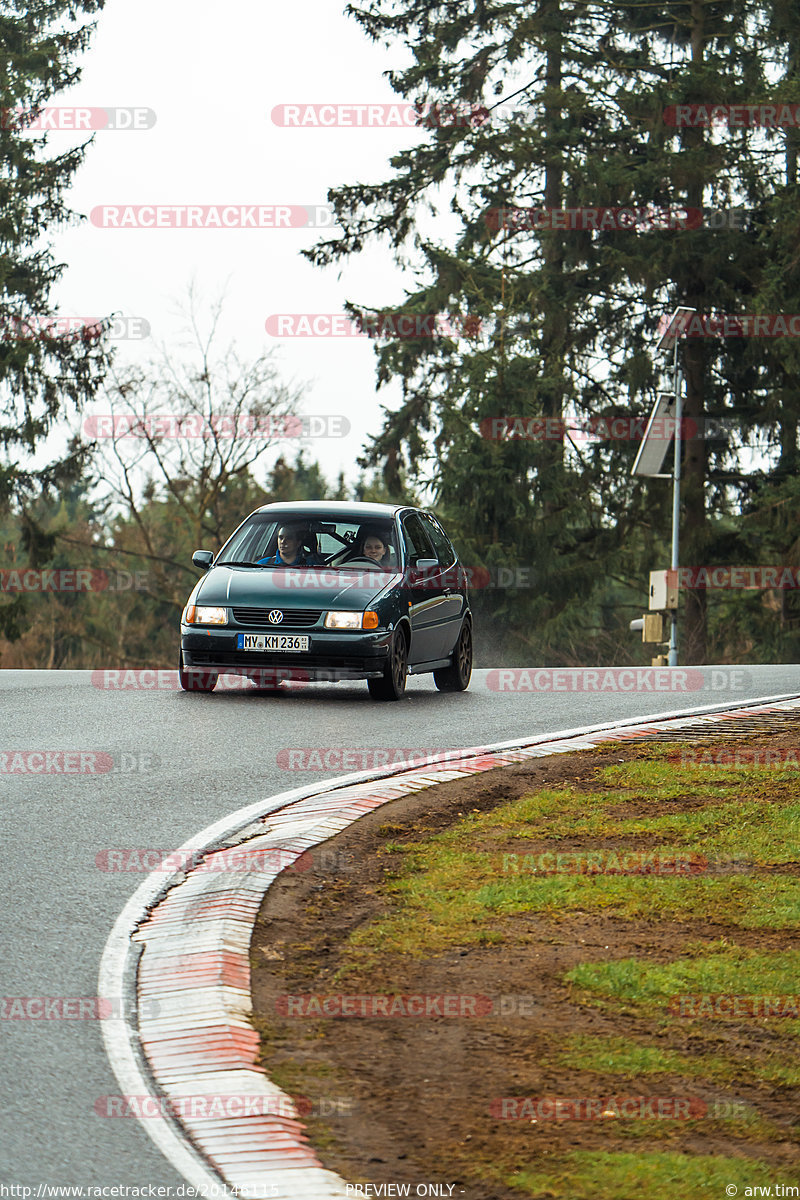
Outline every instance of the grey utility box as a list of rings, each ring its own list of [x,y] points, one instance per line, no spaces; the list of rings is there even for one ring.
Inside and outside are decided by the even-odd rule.
[[[650,571],[649,610],[655,610],[666,611],[678,608],[678,596],[679,592],[677,580],[677,572],[673,570]]]

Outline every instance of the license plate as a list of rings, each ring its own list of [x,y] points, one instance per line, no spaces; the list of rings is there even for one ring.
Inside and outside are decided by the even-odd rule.
[[[258,651],[278,651],[307,652],[309,648],[309,635],[264,634],[237,634],[237,648],[241,650]]]

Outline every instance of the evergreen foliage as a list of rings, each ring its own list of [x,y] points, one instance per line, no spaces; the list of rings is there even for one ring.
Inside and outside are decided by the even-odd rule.
[[[660,381],[651,354],[658,319],[680,304],[708,313],[800,312],[792,275],[797,263],[796,131],[675,124],[674,105],[798,101],[795,3],[769,9],[750,3],[643,3],[636,6],[544,0],[538,5],[441,0],[367,0],[348,9],[369,37],[410,50],[412,65],[389,76],[395,91],[417,105],[425,137],[391,160],[392,175],[376,183],[348,183],[329,192],[343,232],[305,253],[320,266],[365,249],[371,238],[385,237],[400,260],[415,263],[417,286],[389,310],[350,306],[376,334],[378,382],[400,378],[404,395],[364,460],[396,487],[402,469],[411,484],[431,488],[445,520],[480,564],[511,563],[535,570],[536,588],[482,596],[478,602],[507,625],[506,652],[513,661],[626,661],[631,651],[627,604],[642,604],[649,570],[666,564],[669,498],[664,483],[629,477],[638,442],[585,439],[586,420],[648,412]],[[698,433],[686,441],[683,469],[682,561],[694,565],[717,562],[722,551],[747,556],[753,546],[731,539],[730,518],[762,487],[761,470],[752,471],[746,443],[756,426],[780,446],[783,473],[798,451],[793,340],[685,338],[682,345],[687,416]],[[525,211],[625,207],[685,215],[688,225],[637,230],[526,229]],[[686,593],[682,660],[703,663],[711,652],[706,591]],[[536,440],[493,440],[484,436],[488,420],[503,416],[551,418],[554,435]],[[451,314],[449,336],[383,337],[396,310],[419,315]],[[730,421],[731,435],[713,441],[701,435],[708,415]],[[434,238],[430,212],[443,219],[448,207],[457,232]],[[704,209],[734,213],[719,227],[696,227]]]
[[[77,219],[65,204],[64,194],[84,157],[86,144],[56,155],[48,154],[47,133],[36,133],[35,120],[50,99],[79,79],[77,60],[87,45],[94,25],[87,18],[100,11],[105,0],[5,0],[0,6],[0,507],[74,484],[87,469],[87,448],[74,438],[64,455],[42,467],[29,466],[29,456],[39,449],[58,419],[93,396],[104,375],[109,357],[101,334],[86,332],[61,334],[52,323],[51,293],[64,268],[51,254],[48,237],[56,227]]]

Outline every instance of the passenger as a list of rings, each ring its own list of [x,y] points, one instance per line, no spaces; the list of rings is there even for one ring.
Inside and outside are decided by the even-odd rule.
[[[277,551],[275,555],[257,560],[256,565],[275,566],[301,566],[316,565],[320,561],[317,556],[305,550],[303,542],[309,531],[299,527],[286,525],[279,528],[277,542]]]
[[[391,565],[391,556],[389,544],[384,534],[374,529],[367,529],[362,532],[360,541],[361,545],[360,555],[373,560],[376,564],[385,569],[389,569]]]

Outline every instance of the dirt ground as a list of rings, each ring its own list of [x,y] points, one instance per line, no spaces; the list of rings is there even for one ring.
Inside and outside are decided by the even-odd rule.
[[[262,1036],[262,1063],[280,1086],[313,1102],[308,1131],[323,1164],[355,1182],[455,1185],[452,1194],[475,1200],[505,1200],[530,1194],[497,1181],[516,1170],[542,1170],[569,1151],[673,1151],[693,1155],[745,1156],[800,1170],[797,1123],[800,1118],[800,1088],[759,1084],[747,1067],[798,1041],[773,1021],[652,1022],[628,1008],[611,1012],[583,1003],[564,975],[579,963],[638,957],[657,964],[680,957],[689,942],[725,940],[763,952],[800,948],[800,931],[758,930],[705,922],[624,920],[600,913],[571,912],[556,920],[531,912],[494,920],[493,927],[504,935],[501,944],[457,947],[421,960],[386,958],[380,966],[338,985],[331,981],[341,963],[339,946],[362,924],[387,911],[388,901],[377,893],[383,878],[397,871],[403,855],[377,852],[389,842],[420,841],[474,810],[482,812],[544,786],[568,783],[601,791],[597,769],[642,753],[631,743],[605,743],[598,753],[574,753],[539,759],[440,785],[384,805],[314,852],[315,869],[282,876],[264,898],[252,939],[254,1018]],[[782,1131],[777,1135],[737,1121],[662,1121],[655,1136],[644,1122],[499,1120],[489,1112],[492,1098],[514,1096],[646,1096],[691,1096],[707,1102],[742,1100]],[[281,1016],[281,994],[335,993],[452,994],[532,997],[532,1012],[458,1019],[301,1019]],[[746,1064],[724,1088],[707,1080],[662,1074],[639,1077],[564,1068],[558,1061],[566,1035],[617,1036],[685,1054],[718,1054]],[[799,749],[795,732],[752,737],[724,745]],[[661,811],[690,811],[699,801],[689,795]],[[553,843],[530,842],[530,850],[553,849]],[[624,815],[637,816],[633,803]]]

